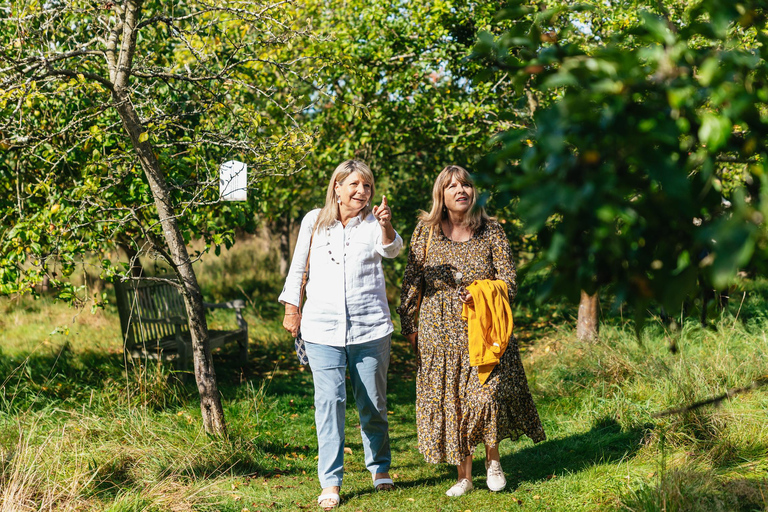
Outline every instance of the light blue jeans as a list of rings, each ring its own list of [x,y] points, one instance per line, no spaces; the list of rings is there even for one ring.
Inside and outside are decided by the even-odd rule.
[[[345,433],[346,386],[345,381],[347,367],[349,367],[352,388],[359,415],[366,466],[372,475],[389,471],[391,455],[388,428],[386,392],[387,388],[387,374],[390,358],[391,334],[380,339],[366,343],[336,347],[306,342],[306,348],[314,383],[315,418],[318,444],[318,476],[322,488],[342,485]]]

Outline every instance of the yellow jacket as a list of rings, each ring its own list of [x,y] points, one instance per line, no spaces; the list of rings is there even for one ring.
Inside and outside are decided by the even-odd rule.
[[[506,282],[499,280],[476,280],[467,287],[473,298],[473,304],[464,304],[462,310],[462,318],[468,322],[468,348],[471,366],[477,366],[481,384],[484,384],[493,369],[498,363],[506,348],[513,329],[513,321]]]

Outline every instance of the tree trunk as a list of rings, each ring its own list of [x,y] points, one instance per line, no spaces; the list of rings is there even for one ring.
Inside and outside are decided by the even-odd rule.
[[[135,30],[141,8],[141,0],[128,0],[125,5],[123,24],[122,42],[116,65],[113,69],[114,79],[113,100],[124,127],[130,137],[151,189],[168,250],[168,257],[180,281],[188,316],[192,345],[195,377],[200,397],[203,422],[206,432],[221,435],[227,434],[224,415],[214,369],[201,291],[172,205],[169,189],[165,177],[146,137],[142,137],[144,130],[130,97],[128,83],[136,41]]]
[[[291,259],[290,246],[291,222],[290,213],[286,212],[280,216],[278,222],[279,238],[280,236],[279,247],[279,268],[281,276],[286,277]]]
[[[584,341],[596,341],[598,337],[599,324],[598,320],[599,296],[597,292],[592,295],[587,294],[584,290],[582,290],[579,304],[577,324],[577,339]]]

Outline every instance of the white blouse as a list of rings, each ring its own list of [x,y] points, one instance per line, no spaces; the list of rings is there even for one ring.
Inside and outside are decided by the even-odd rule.
[[[330,227],[316,230],[312,241],[305,301],[303,307],[301,323],[301,331],[304,341],[333,346],[364,343],[381,338],[394,331],[386,295],[382,257],[395,258],[403,247],[402,238],[396,232],[394,241],[386,246],[382,244],[382,228],[372,213],[364,219],[359,216],[350,220],[345,228],[339,220]],[[302,276],[306,262],[309,243],[320,209],[315,209],[307,214],[303,219],[286,282],[278,300],[282,303],[298,305]]]

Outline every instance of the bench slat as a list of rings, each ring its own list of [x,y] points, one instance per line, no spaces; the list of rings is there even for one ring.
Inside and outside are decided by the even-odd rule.
[[[181,291],[173,285],[153,280],[140,280],[114,282],[125,352],[133,358],[157,359],[165,361],[174,361],[179,369],[186,369],[192,354],[191,342],[185,304]],[[245,306],[244,301],[236,300],[220,304],[205,304],[206,308],[211,307],[234,309],[238,326],[237,330],[209,330],[209,345],[214,349],[232,341],[238,341],[242,362],[247,364],[248,338],[248,327],[240,312]]]

